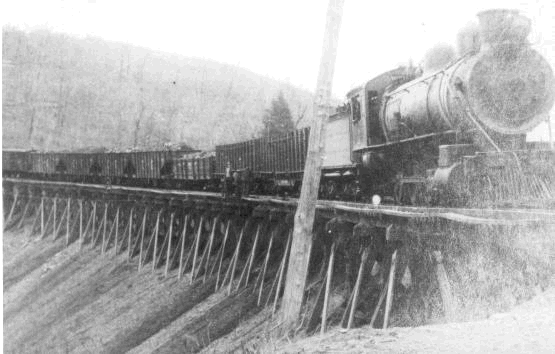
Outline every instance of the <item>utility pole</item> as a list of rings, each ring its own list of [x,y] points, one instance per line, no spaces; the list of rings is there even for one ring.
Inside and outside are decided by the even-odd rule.
[[[282,300],[281,313],[284,329],[293,327],[299,317],[305,288],[312,243],[312,233],[321,175],[322,155],[324,144],[323,134],[326,122],[329,116],[329,107],[341,20],[344,0],[329,0],[325,31],[313,110],[316,115],[311,128],[301,193],[294,220],[294,226],[290,257],[287,272],[284,295]]]

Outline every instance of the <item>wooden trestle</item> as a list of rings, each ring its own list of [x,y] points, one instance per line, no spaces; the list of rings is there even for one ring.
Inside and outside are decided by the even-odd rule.
[[[285,277],[291,240],[293,215],[297,201],[259,197],[247,197],[240,199],[225,199],[216,193],[176,191],[12,179],[5,178],[3,182],[4,200],[4,230],[21,228],[26,224],[31,224],[30,233],[41,238],[64,243],[66,247],[75,244],[79,249],[94,248],[99,250],[99,254],[126,257],[128,261],[136,263],[138,271],[161,271],[164,277],[176,276],[180,279],[184,277],[192,283],[214,280],[215,291],[224,291],[229,295],[249,287],[256,294],[258,306],[271,306],[272,313],[276,312],[286,281]],[[414,221],[433,221],[439,224],[465,223],[501,225],[555,223],[555,210],[491,210],[424,208],[393,206],[377,206],[331,201],[318,201],[317,216],[331,231],[334,223],[347,221],[356,226],[350,229],[354,237],[372,239],[374,230],[385,230],[387,246],[387,259],[382,263],[389,269],[371,320],[376,323],[378,313],[382,313],[382,327],[387,328],[397,275],[406,253],[402,248],[403,238],[412,236],[406,225],[414,229]],[[305,318],[304,326],[314,329],[320,324],[321,331],[325,331],[330,313],[329,300],[338,248],[345,241],[339,231],[328,234],[329,241],[319,240],[319,244],[326,247],[325,254],[314,267],[321,270],[308,288],[319,288],[314,304]],[[376,263],[375,245],[367,244],[360,247],[352,256],[358,266],[353,269],[358,271],[340,322],[348,328],[353,327],[353,320],[360,297],[365,267]],[[446,317],[451,317],[456,310],[440,251],[435,250],[431,253],[436,263],[437,275]]]

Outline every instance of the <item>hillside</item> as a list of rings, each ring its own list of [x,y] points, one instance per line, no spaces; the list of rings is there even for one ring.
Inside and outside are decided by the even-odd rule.
[[[195,147],[206,149],[218,144],[243,140],[257,136],[262,124],[262,116],[272,100],[282,90],[295,120],[303,117],[298,126],[307,125],[312,114],[312,94],[286,83],[261,76],[243,68],[199,58],[191,58],[108,41],[93,37],[79,38],[43,30],[27,32],[14,28],[4,27],[2,33],[3,76],[2,80],[3,92],[2,113],[3,147],[57,150],[101,147],[123,149],[132,147],[145,148],[159,147],[164,143],[184,142]]]

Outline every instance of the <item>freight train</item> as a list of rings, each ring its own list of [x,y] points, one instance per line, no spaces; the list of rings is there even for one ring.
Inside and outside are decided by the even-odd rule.
[[[397,68],[376,77],[348,93],[345,102],[329,118],[325,127],[325,143],[320,194],[321,198],[416,205],[499,206],[552,203],[555,197],[555,152],[547,147],[526,142],[526,133],[548,118],[555,99],[555,81],[552,69],[544,58],[526,41],[530,31],[530,20],[513,10],[488,10],[478,14],[479,24],[479,40],[465,53],[433,72],[427,72],[410,66]],[[266,137],[217,147],[213,152],[185,151],[132,152],[86,154],[10,151],[3,151],[4,175],[92,183],[104,183],[151,187],[206,190],[220,190],[227,194],[265,194],[286,193],[293,196],[300,192],[310,130],[306,127],[277,137]]]

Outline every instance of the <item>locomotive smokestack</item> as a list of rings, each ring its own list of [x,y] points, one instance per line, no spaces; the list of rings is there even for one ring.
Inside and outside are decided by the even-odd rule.
[[[515,45],[519,46],[528,44],[526,39],[531,30],[531,20],[519,14],[517,10],[499,9],[492,9],[478,13],[480,31],[481,49],[495,48],[500,45]]]

